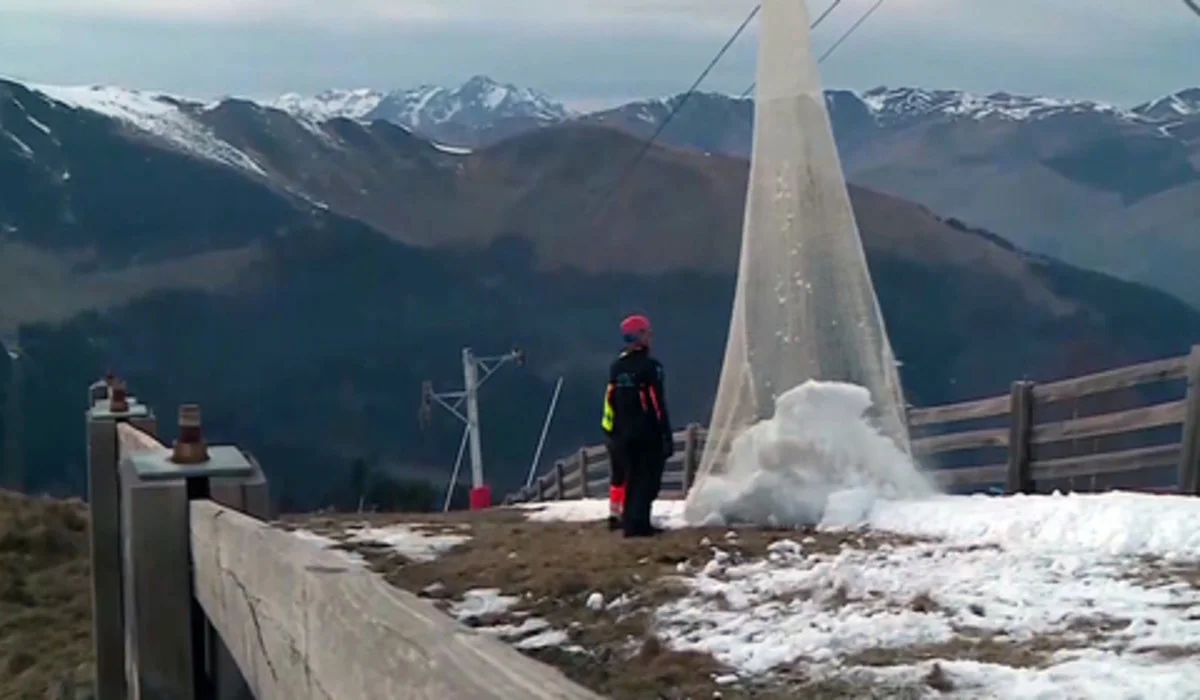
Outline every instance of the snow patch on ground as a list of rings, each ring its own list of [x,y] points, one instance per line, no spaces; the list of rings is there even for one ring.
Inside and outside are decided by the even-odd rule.
[[[999,665],[964,661],[947,661],[927,662],[908,667],[875,672],[876,677],[912,682],[929,676],[935,662],[943,674],[956,684],[954,692],[940,694],[936,697],[960,700],[1032,700],[1195,700],[1200,697],[1196,682],[1196,660],[1190,659],[1174,662],[1149,663],[1127,658],[1119,658],[1109,653],[1084,651],[1076,658],[1045,669],[1015,669]]]
[[[441,152],[452,155],[469,155],[474,152],[472,148],[442,144],[435,142],[431,142],[434,148]]]
[[[352,544],[384,547],[411,561],[418,562],[428,562],[470,539],[470,535],[450,532],[430,532],[425,529],[429,525],[403,523],[378,527],[373,527],[362,524],[351,526],[331,536],[302,529],[290,530],[293,535],[331,548]],[[355,553],[338,550],[358,563],[365,561]]]
[[[574,500],[521,503],[513,507],[527,511],[526,519],[535,522],[588,522],[606,520],[609,514],[609,504],[607,499],[580,499]],[[675,529],[686,527],[686,523],[683,518],[683,501],[659,500],[653,504],[652,517],[654,524],[660,527]]]
[[[1168,581],[1153,587],[1135,579],[1133,563],[1081,552],[1072,555],[993,546],[967,549],[942,543],[927,543],[869,551],[847,549],[834,556],[807,553],[801,543],[785,541],[774,544],[768,559],[730,567],[719,549],[710,566],[686,581],[694,593],[659,610],[660,633],[674,648],[706,652],[750,675],[799,661],[814,665],[839,664],[858,653],[923,645],[953,645],[956,641],[1002,638],[1017,644],[1051,636],[1078,641],[1081,647],[1107,652],[1112,664],[1144,665],[1151,662],[1141,653],[1150,650],[1180,650],[1200,654],[1200,589]],[[1200,663],[1176,670],[1179,684],[1200,689]],[[1075,658],[1068,650],[1055,665]]]
[[[483,632],[494,635],[513,644],[517,649],[528,650],[567,645],[570,636],[564,631],[551,628],[548,621],[535,617],[527,617],[519,624],[506,623],[477,627]],[[468,624],[508,613],[518,617],[524,613],[512,611],[520,601],[519,597],[502,595],[499,588],[480,588],[466,591],[462,600],[451,603],[449,613],[459,621]]]
[[[396,524],[382,527],[370,527],[364,526],[348,529],[345,533],[347,542],[363,544],[376,544],[388,547],[396,553],[412,561],[419,562],[428,562],[470,539],[469,534],[433,533],[423,530],[419,524]]]
[[[450,610],[451,615],[461,621],[466,621],[508,612],[520,599],[514,596],[503,596],[498,588],[485,588],[466,591],[462,600],[452,603]]]
[[[1171,559],[1200,559],[1200,499],[1192,497],[1124,492],[1111,492],[1096,494],[1072,494],[993,496],[943,496],[913,501],[882,501],[871,504],[860,521],[873,528],[916,535],[941,537],[962,543],[995,544],[1027,550],[1033,549],[1059,551],[1065,553],[1109,555],[1156,555]]]
[[[918,538],[863,548],[848,547],[836,554],[809,551],[802,534],[773,544],[766,559],[739,563],[719,537],[706,538],[714,554],[704,566],[677,569],[690,594],[660,607],[655,614],[657,632],[670,648],[710,653],[748,679],[781,667],[814,676],[913,682],[930,674],[934,662],[953,688],[940,697],[971,698],[1137,698],[1171,700],[1200,697],[1200,498],[1132,493],[884,498],[869,489],[846,489],[830,495],[817,526],[819,530],[887,533]],[[601,521],[608,515],[605,499],[524,504],[530,521]],[[654,510],[661,526],[683,527],[683,502],[658,501]]]

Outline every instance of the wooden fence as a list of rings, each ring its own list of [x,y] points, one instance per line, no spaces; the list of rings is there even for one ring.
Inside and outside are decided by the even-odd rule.
[[[1200,345],[1187,356],[1163,359],[1043,384],[1027,381],[1014,381],[1009,394],[949,405],[910,409],[908,417],[914,455],[942,487],[952,491],[987,490],[1021,493],[1054,489],[1091,491],[1122,487],[1200,495]],[[591,446],[559,461],[527,487],[506,497],[505,504],[607,496],[609,462],[604,446]],[[676,454],[668,463],[664,478],[664,498],[682,498],[693,482],[707,432],[699,425],[691,425],[676,435]]]
[[[119,382],[98,382],[91,387],[87,424],[96,700],[347,700],[459,698],[486,700],[600,700],[599,696],[499,640],[458,623],[416,595],[389,585],[368,569],[320,545],[271,526],[266,479],[254,458],[236,447],[204,444],[197,406],[180,407],[179,437],[171,449],[158,442],[155,413],[125,393]]]

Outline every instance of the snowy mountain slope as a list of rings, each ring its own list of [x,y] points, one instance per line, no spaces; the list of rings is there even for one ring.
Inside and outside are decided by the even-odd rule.
[[[367,115],[371,118],[382,118],[417,130],[451,122],[477,127],[485,124],[490,120],[513,119],[526,119],[545,124],[557,123],[567,119],[571,113],[561,104],[534,90],[498,83],[484,76],[474,76],[461,86],[454,88],[423,86],[412,90],[391,92]]]
[[[219,138],[196,117],[203,110],[200,103],[167,94],[102,86],[57,86],[26,84],[26,89],[47,99],[54,109],[90,112],[116,121],[124,127],[161,139],[165,143],[192,155],[242,169],[257,176],[266,177],[267,173],[251,156]]]
[[[1200,88],[1191,88],[1144,104],[1134,108],[1132,111],[1147,118],[1159,121],[1173,121],[1191,117],[1200,116]]]
[[[295,93],[287,93],[266,104],[299,117],[319,121],[323,121],[339,117],[354,119],[363,119],[376,108],[387,95],[383,92],[367,89],[354,89],[350,90],[330,89],[313,96],[306,96]]]
[[[535,90],[497,82],[485,76],[474,76],[458,87],[423,85],[413,89],[400,89],[387,92],[364,89],[347,90],[331,89],[310,97],[288,93],[266,104],[298,116],[321,121],[338,117],[368,121],[382,119],[415,131],[435,140],[446,140],[457,146],[474,146],[480,143],[474,135],[478,132],[495,132],[509,135],[533,128],[560,123],[570,118],[574,114],[560,103]]]
[[[883,125],[936,116],[979,120],[995,118],[1013,121],[1033,121],[1066,114],[1103,114],[1117,119],[1135,121],[1140,117],[1136,112],[1094,101],[1059,99],[1046,97],[1016,95],[1000,92],[984,96],[958,90],[930,90],[914,88],[893,88],[879,87],[862,93],[860,97],[877,120]]]

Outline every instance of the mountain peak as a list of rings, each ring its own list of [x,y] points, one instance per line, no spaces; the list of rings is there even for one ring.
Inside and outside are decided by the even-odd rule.
[[[540,92],[500,82],[486,75],[476,73],[456,88],[427,84],[411,89],[402,89],[386,92],[368,89],[332,89],[310,96],[291,93],[276,98],[271,105],[295,115],[322,121],[337,117],[364,120],[382,119],[416,130],[438,130],[447,126],[467,130],[476,129],[499,120],[513,119],[530,121],[534,126],[560,122],[572,116],[565,106]]]
[[[860,97],[868,106],[877,119],[886,122],[904,121],[938,115],[979,120],[998,119],[1013,121],[1029,121],[1069,113],[1104,113],[1124,120],[1138,120],[1138,114],[1101,102],[1019,95],[1001,91],[983,95],[952,89],[926,89],[910,87],[892,88],[881,86],[862,92]]]
[[[317,121],[324,121],[337,117],[343,117],[353,119],[362,119],[378,106],[385,97],[383,92],[366,88],[355,89],[326,89],[313,96],[307,96],[296,93],[287,93],[267,103],[268,105],[297,116]]]
[[[1188,88],[1175,93],[1135,107],[1133,111],[1148,118],[1164,121],[1171,121],[1186,117],[1200,115],[1200,88]]]

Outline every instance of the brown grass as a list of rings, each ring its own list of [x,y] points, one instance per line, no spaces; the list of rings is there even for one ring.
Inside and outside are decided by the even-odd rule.
[[[1046,666],[1055,654],[1064,650],[1089,648],[1111,633],[1128,627],[1130,620],[1095,616],[1075,618],[1063,631],[1037,635],[1027,639],[1014,639],[985,630],[966,627],[957,627],[958,637],[942,643],[869,650],[848,657],[843,660],[846,665],[879,666],[909,665],[932,660],[967,660],[1006,666],[1013,668],[1040,668]],[[915,600],[913,609],[923,611],[917,605]]]
[[[554,647],[526,651],[530,655],[555,666],[580,683],[616,700],[706,698],[837,698],[904,697],[904,688],[881,689],[843,681],[815,680],[798,675],[751,682],[717,683],[719,677],[732,672],[708,655],[667,650],[656,635],[651,612],[660,605],[687,593],[679,578],[680,571],[694,571],[712,559],[714,545],[729,554],[731,564],[765,557],[770,544],[783,539],[802,541],[806,552],[833,554],[847,547],[870,549],[884,544],[903,545],[916,540],[861,533],[831,533],[812,530],[702,529],[671,531],[650,540],[626,540],[600,523],[528,523],[520,510],[498,509],[485,514],[453,514],[438,517],[385,515],[305,518],[288,518],[288,523],[338,538],[347,527],[363,522],[374,526],[407,522],[422,530],[472,534],[472,539],[431,562],[412,562],[384,547],[361,543],[343,545],[367,559],[391,583],[431,599],[442,608],[474,588],[499,588],[502,594],[522,597],[522,602],[505,614],[467,622],[474,625],[517,624],[529,614],[547,620],[554,629],[567,631],[573,651]],[[589,610],[585,601],[596,592],[607,602],[623,599],[621,606],[603,611]]]
[[[1159,587],[1182,584],[1200,592],[1200,562],[1193,561],[1179,562],[1168,561],[1160,557],[1150,556],[1138,557],[1137,565],[1127,571],[1124,578],[1145,587]]]
[[[93,673],[91,643],[89,574],[86,506],[79,502],[33,498],[0,491],[0,700],[20,700],[87,696]]]

